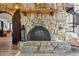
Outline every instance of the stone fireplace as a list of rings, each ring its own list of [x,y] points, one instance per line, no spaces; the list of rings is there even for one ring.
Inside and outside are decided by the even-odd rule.
[[[67,42],[66,42],[62,40],[61,41],[57,41],[58,36],[57,35],[58,31],[58,27],[61,26],[65,27],[64,26],[65,24],[64,19],[61,19],[64,17],[59,15],[60,16],[58,19],[58,15],[53,15],[47,14],[36,14],[30,13],[32,14],[27,14],[27,16],[23,16],[21,20],[21,24],[25,26],[25,33],[24,31],[25,35],[25,39],[22,37],[22,41],[23,39],[24,41],[18,43],[18,46],[21,52],[26,52],[30,53],[34,52],[32,53],[39,52],[43,53],[50,52],[62,52],[60,53],[65,52],[72,50],[71,49],[70,43],[69,45]],[[60,40],[62,37],[61,35],[61,37]]]
[[[52,15],[50,14],[44,14],[38,13],[40,14],[36,13],[29,13],[26,15],[21,14],[21,25],[24,25],[25,26],[25,30],[24,33],[26,34],[22,34],[22,40],[25,40],[23,41],[18,43],[19,49],[23,52],[56,52],[54,51],[59,52],[66,52],[70,50],[71,48],[70,44],[69,44],[66,42],[62,40],[61,41],[57,41],[58,39],[58,33],[57,35],[59,28],[59,27],[63,27],[64,28],[65,27],[65,23],[66,23],[64,18],[65,14],[63,13],[60,14],[60,13]],[[23,38],[23,35],[25,35],[25,38]],[[60,40],[62,37],[61,35],[61,37]]]

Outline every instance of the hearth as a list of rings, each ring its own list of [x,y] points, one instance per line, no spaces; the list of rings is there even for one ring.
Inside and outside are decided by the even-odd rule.
[[[49,31],[44,27],[42,26],[37,26],[33,27],[28,33],[27,38],[28,41],[50,41],[51,39]]]

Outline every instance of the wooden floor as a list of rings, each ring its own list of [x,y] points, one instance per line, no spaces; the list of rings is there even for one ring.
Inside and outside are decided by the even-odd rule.
[[[6,37],[0,37],[0,56],[13,56],[17,54],[17,50],[12,49],[12,38],[11,34],[7,34],[9,35]]]

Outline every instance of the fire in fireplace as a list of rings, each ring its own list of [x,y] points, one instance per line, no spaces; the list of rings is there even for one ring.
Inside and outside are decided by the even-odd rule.
[[[27,40],[32,41],[50,41],[51,39],[49,32],[45,27],[41,26],[36,26],[30,30],[27,36]]]

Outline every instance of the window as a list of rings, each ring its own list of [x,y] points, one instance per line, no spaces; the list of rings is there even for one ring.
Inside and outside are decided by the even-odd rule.
[[[67,21],[66,26],[65,30],[66,28],[66,32],[73,32],[74,28],[73,27],[73,15],[71,14],[66,17],[66,23]]]

